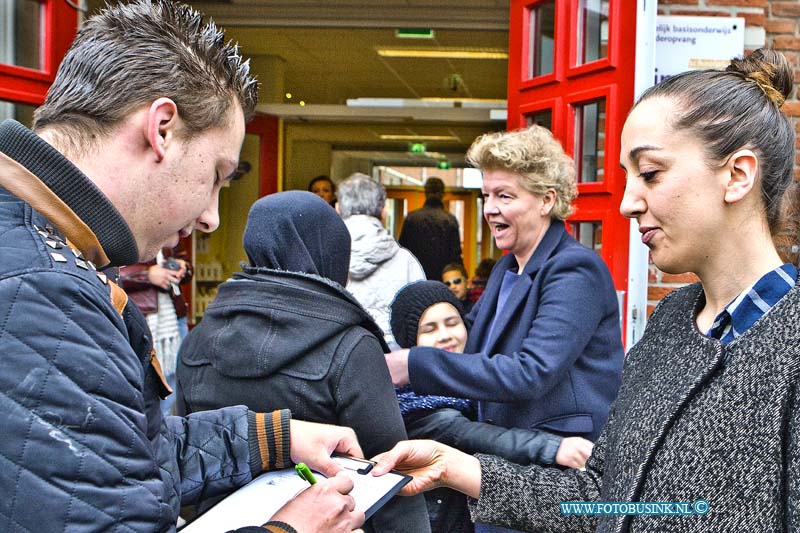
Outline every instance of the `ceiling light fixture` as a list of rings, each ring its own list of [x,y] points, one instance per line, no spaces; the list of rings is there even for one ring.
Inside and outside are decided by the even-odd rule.
[[[472,104],[481,107],[486,107],[507,106],[507,100],[503,99],[477,98],[471,97],[457,98],[449,97],[421,97],[420,101],[427,102],[448,103],[452,105],[463,104]]]
[[[481,98],[425,97],[414,99],[358,97],[360,98],[347,99],[345,104],[349,107],[390,107],[403,108],[426,107],[446,108],[451,107],[480,108],[495,108],[499,107],[506,108],[507,102],[503,99]]]
[[[427,58],[450,59],[508,59],[508,54],[504,49],[496,48],[457,48],[453,47],[425,48],[412,48],[383,47],[376,48],[376,52],[383,57],[406,58]]]
[[[447,136],[443,135],[420,135],[398,134],[384,134],[380,135],[380,140],[387,140],[410,141],[416,142],[429,141],[452,142],[460,142],[459,138],[451,135]]]

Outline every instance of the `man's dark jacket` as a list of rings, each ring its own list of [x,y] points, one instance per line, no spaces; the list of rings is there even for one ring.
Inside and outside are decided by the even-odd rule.
[[[423,207],[409,213],[404,222],[398,242],[402,247],[406,248],[415,255],[424,269],[427,279],[432,280],[441,280],[444,267],[450,263],[462,263],[460,237],[458,223],[455,217],[444,209],[442,201],[434,197],[428,197]]]
[[[231,491],[265,469],[288,464],[288,410],[283,412],[274,427],[271,416],[256,414],[242,406],[180,418],[161,419],[158,394],[166,392],[143,315],[127,301],[125,293],[97,268],[136,262],[139,256],[132,233],[115,208],[91,181],[50,145],[13,120],[0,123],[0,409],[3,413],[0,454],[0,531],[92,531],[147,532],[174,531],[180,505]],[[261,465],[260,449],[271,444],[282,428],[285,453],[269,465]],[[254,428],[259,417],[268,425],[268,438],[260,441]]]
[[[309,274],[249,267],[221,285],[217,296],[206,312],[202,321],[185,339],[179,355],[178,381],[186,411],[194,412],[243,403],[256,411],[273,410],[273,406],[289,407],[296,418],[315,422],[336,424],[353,428],[367,458],[385,451],[407,437],[383,353],[386,348],[382,331],[356,300],[339,285],[325,278]],[[366,532],[429,532],[423,497],[395,498],[362,527]]]

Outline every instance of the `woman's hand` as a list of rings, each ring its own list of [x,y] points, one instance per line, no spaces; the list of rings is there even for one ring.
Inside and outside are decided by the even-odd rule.
[[[408,365],[409,349],[401,349],[389,353],[385,355],[387,365],[389,369],[392,380],[395,387],[400,387],[410,383]]]
[[[372,471],[372,475],[381,475],[393,469],[414,477],[401,491],[400,495],[412,496],[442,486],[450,487],[474,498],[479,497],[481,476],[480,465],[476,458],[434,441],[426,440],[400,441],[392,450],[372,458],[377,463]]]
[[[171,283],[179,283],[181,279],[177,271],[173,271],[157,265],[151,265],[147,271],[148,281],[152,284],[165,290],[168,289]]]
[[[556,454],[555,461],[557,464],[571,468],[583,468],[591,453],[594,445],[591,441],[580,437],[568,437],[563,439]]]

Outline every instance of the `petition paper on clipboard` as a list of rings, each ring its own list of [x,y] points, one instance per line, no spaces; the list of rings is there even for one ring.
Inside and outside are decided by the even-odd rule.
[[[248,526],[260,526],[266,522],[286,503],[301,491],[311,486],[297,475],[296,470],[292,468],[265,473],[222,500],[212,508],[182,529],[180,533],[223,533],[236,528]],[[344,471],[354,482],[354,487],[351,493],[355,501],[356,509],[365,512],[367,519],[392,498],[406,484],[410,481],[412,477],[395,472],[391,472],[379,477],[369,474],[371,462],[345,457],[332,458],[343,467]],[[319,478],[325,477],[315,472]]]

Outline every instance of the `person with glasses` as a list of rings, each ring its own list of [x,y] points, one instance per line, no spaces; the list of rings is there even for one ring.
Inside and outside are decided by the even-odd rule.
[[[464,314],[468,314],[473,307],[473,303],[468,297],[468,276],[462,263],[450,263],[444,267],[442,274],[442,281],[452,292],[456,297],[460,303]]]

